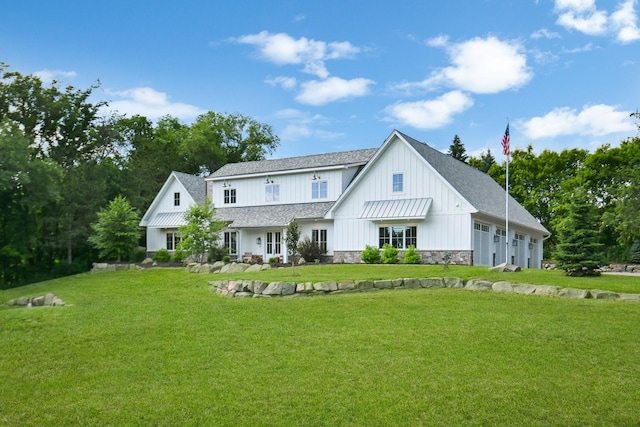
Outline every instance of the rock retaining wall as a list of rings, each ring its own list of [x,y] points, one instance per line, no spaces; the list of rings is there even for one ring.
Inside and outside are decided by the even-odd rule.
[[[292,282],[273,282],[269,283],[257,280],[232,280],[208,281],[211,290],[229,297],[259,298],[270,297],[297,297],[370,291],[419,288],[459,288],[478,291],[508,292],[531,295],[564,297],[573,298],[585,298],[640,301],[640,294],[615,293],[610,291],[563,288],[554,286],[516,283],[505,281],[493,282],[481,279],[472,279],[465,282],[461,278],[447,277],[443,278],[436,277],[432,278],[403,278],[388,280],[356,280],[313,282],[296,283]]]

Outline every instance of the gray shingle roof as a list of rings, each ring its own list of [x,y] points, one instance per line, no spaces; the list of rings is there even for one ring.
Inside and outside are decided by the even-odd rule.
[[[175,171],[172,172],[176,177],[182,184],[189,193],[196,203],[200,204],[204,203],[206,196],[206,183],[204,177],[197,176]]]
[[[505,207],[505,190],[487,174],[452,157],[437,150],[402,133],[398,132],[434,169],[458,191],[465,199],[481,213],[505,220],[506,216]],[[548,230],[521,205],[509,195],[509,221],[541,232],[545,234],[549,234]]]
[[[210,175],[209,178],[214,178],[265,173],[303,169],[325,168],[326,167],[356,164],[365,164],[371,159],[377,150],[377,148],[348,151],[296,157],[227,164]]]
[[[216,219],[224,221],[231,222],[230,227],[252,227],[256,228],[269,227],[286,227],[292,219],[302,220],[307,219],[318,219],[323,218],[334,202],[321,202],[317,203],[307,203],[276,205],[256,206],[225,208],[216,208]]]

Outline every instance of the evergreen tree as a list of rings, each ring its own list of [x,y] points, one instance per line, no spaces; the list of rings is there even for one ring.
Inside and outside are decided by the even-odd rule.
[[[447,153],[449,155],[456,159],[466,163],[468,159],[468,155],[466,154],[466,150],[460,139],[456,133]]]
[[[597,269],[601,261],[603,246],[599,241],[598,225],[599,219],[597,209],[588,197],[587,193],[583,187],[577,187],[571,196],[567,205],[563,206],[556,227],[558,235],[558,242],[554,256],[558,267],[570,276],[588,276],[599,275]]]
[[[99,251],[101,257],[105,259],[119,261],[131,255],[140,237],[142,231],[139,225],[140,218],[138,213],[132,208],[126,198],[118,196],[110,202],[108,208],[101,210],[98,214],[98,221],[91,226],[94,232],[88,239]]]
[[[487,174],[492,165],[496,163],[496,161],[489,148],[486,153],[483,150],[479,159],[472,156],[468,160],[469,165],[474,167]]]
[[[630,252],[628,258],[628,262],[636,264],[640,264],[640,240],[636,240],[631,247]]]

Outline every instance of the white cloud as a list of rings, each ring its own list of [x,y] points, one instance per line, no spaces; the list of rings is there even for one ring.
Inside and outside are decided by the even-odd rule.
[[[605,10],[598,10],[594,0],[556,0],[554,10],[558,15],[557,24],[569,29],[576,30],[589,35],[598,35],[615,34],[616,39],[621,43],[629,43],[635,41],[640,40],[640,30],[637,23],[638,19],[635,8],[637,4],[637,0],[624,0],[619,3],[616,11],[609,15]]]
[[[533,39],[542,39],[540,38],[549,39],[560,38],[560,34],[555,32],[550,31],[545,28],[544,28],[532,33],[530,37]]]
[[[43,83],[48,84],[52,83],[55,79],[57,81],[61,79],[71,79],[77,76],[77,73],[74,71],[50,70],[46,69],[44,70],[38,71],[33,74],[40,79]]]
[[[562,52],[565,53],[572,54],[586,52],[593,51],[594,47],[592,43],[589,43],[585,45],[584,46],[571,49],[562,48]]]
[[[384,110],[387,116],[386,121],[392,121],[411,126],[418,129],[436,129],[451,123],[454,115],[462,112],[470,108],[473,104],[473,99],[467,95],[459,91],[451,91],[435,99],[412,102],[399,102],[389,106]]]
[[[591,106],[586,106],[579,112],[568,107],[557,108],[541,117],[535,117],[527,121],[520,121],[517,125],[529,139],[550,138],[569,135],[600,136],[621,132],[635,131],[635,125],[629,118],[630,111],[617,111],[615,106],[600,104]]]
[[[324,62],[331,59],[350,58],[360,52],[360,48],[354,46],[348,42],[330,42],[318,41],[304,37],[296,39],[285,33],[272,34],[267,31],[263,31],[257,34],[245,35],[233,40],[239,43],[248,44],[257,47],[262,58],[279,65],[303,65],[303,71],[321,78],[327,78],[329,74]]]
[[[613,27],[617,33],[617,38],[620,43],[629,43],[635,41],[640,40],[640,30],[637,25],[638,18],[635,10],[636,0],[627,0],[619,5],[618,9],[611,15],[611,22]]]
[[[314,80],[302,83],[302,90],[296,97],[296,101],[309,105],[322,105],[339,100],[367,95],[370,91],[370,86],[375,83],[370,79],[358,78],[347,80],[336,77],[331,77],[325,80]]]
[[[343,136],[342,133],[326,131],[318,127],[329,124],[330,120],[323,116],[318,114],[310,114],[306,112],[295,109],[284,109],[276,112],[276,118],[284,120],[286,123],[283,130],[278,133],[282,141],[294,141],[311,138],[327,140],[328,139],[334,139]]]
[[[289,90],[294,89],[297,85],[297,81],[295,78],[291,77],[280,76],[272,79],[266,79],[264,82],[273,86],[279,86],[285,89]]]
[[[155,120],[163,116],[168,115],[184,120],[194,119],[199,115],[207,112],[195,106],[182,103],[171,102],[166,93],[160,92],[148,87],[140,87],[119,91],[106,91],[109,95],[121,98],[110,102],[108,106],[103,109],[106,111],[116,111],[121,114],[126,114],[130,116],[138,114],[146,117],[151,120]]]
[[[532,74],[526,63],[527,59],[522,47],[519,43],[502,41],[495,37],[477,38],[455,44],[448,43],[446,38],[441,36],[428,42],[431,46],[442,47],[446,48],[452,65],[435,71],[426,79],[420,82],[412,82],[395,85],[397,89],[409,90],[424,89],[434,89],[440,86],[446,86],[474,93],[495,93],[524,85],[532,78]]]

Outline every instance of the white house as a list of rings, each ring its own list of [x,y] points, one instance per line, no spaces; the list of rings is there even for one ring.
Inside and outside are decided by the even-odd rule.
[[[140,225],[146,227],[147,251],[153,253],[162,248],[174,251],[180,240],[178,233],[178,227],[184,224],[183,215],[187,208],[196,203],[201,204],[205,202],[206,192],[206,185],[204,178],[174,171],[169,176],[141,220]]]
[[[248,254],[266,259],[278,256],[285,260],[287,256],[284,237],[287,226],[294,217],[299,224],[302,236],[308,236],[319,243],[328,262],[360,262],[361,251],[368,245],[382,247],[386,242],[402,250],[414,245],[421,254],[423,263],[441,262],[445,253],[451,253],[453,263],[473,265],[496,265],[506,260],[521,267],[540,268],[543,242],[551,234],[514,199],[509,197],[509,236],[506,227],[505,191],[490,176],[398,131],[394,130],[379,148],[290,158],[228,164],[204,179],[193,177],[214,201],[217,217],[227,223],[222,241],[232,256],[242,257]],[[174,232],[180,218],[169,215],[179,211],[169,209],[173,190],[166,187],[172,183],[171,176],[145,215],[142,225],[147,225],[148,250],[153,251],[172,241],[169,234]],[[179,180],[181,175],[173,173],[174,179]]]

